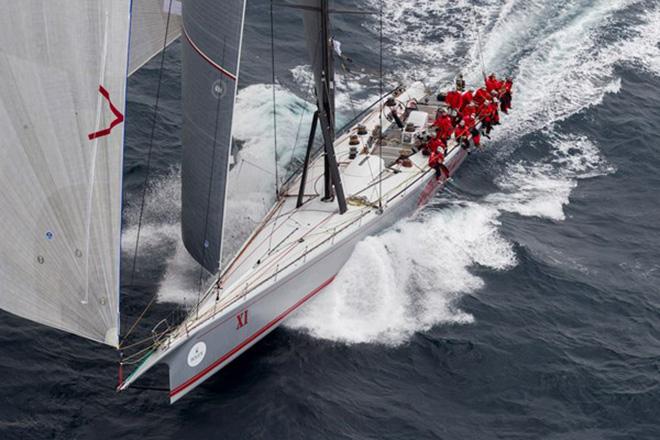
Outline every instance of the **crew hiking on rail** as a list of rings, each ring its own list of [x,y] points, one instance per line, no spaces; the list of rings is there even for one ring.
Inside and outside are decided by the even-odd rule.
[[[480,148],[480,139],[482,134],[488,137],[493,127],[500,124],[500,111],[506,114],[511,109],[513,80],[509,76],[503,82],[492,72],[485,80],[485,85],[475,91],[466,89],[466,84],[462,74],[458,75],[455,84],[455,89],[438,95],[438,101],[444,102],[446,106],[439,109],[432,127],[436,130],[428,136],[422,146],[423,154],[429,156],[429,166],[436,170],[436,179],[440,178],[444,167],[443,163],[447,151],[447,147],[451,140],[465,149],[469,149],[471,142],[475,147]]]

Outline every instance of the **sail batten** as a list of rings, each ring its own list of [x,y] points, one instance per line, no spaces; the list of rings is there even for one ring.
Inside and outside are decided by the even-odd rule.
[[[0,21],[0,119],[0,222],[3,226],[3,237],[0,241],[0,308],[19,316],[59,329],[114,346],[118,345],[119,297],[119,250],[121,215],[121,187],[123,131],[130,9],[130,0],[109,0],[90,2],[44,2],[31,0],[23,2],[2,1]]]

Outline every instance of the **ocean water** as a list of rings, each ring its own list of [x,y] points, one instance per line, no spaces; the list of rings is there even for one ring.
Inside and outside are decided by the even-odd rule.
[[[472,154],[443,194],[438,194],[427,208],[380,235],[362,241],[334,284],[251,350],[172,407],[163,391],[132,390],[116,395],[117,355],[113,350],[1,313],[0,323],[0,439],[660,439],[660,119],[660,6],[656,0],[405,0],[384,0],[385,85],[421,79],[430,88],[446,87],[460,70],[474,85],[484,64],[486,69],[515,77],[514,108],[480,154]],[[158,74],[158,59],[130,78],[126,130],[122,303],[124,329],[131,324],[154,294],[159,300],[137,331],[145,335],[163,317],[180,315],[199,292],[200,273],[179,242],[180,99],[180,48],[177,42],[167,52],[152,171],[134,281],[129,275]],[[241,81],[233,133],[242,146],[241,178],[251,181],[273,157],[268,1],[249,1]],[[288,9],[276,12],[278,153],[283,163],[301,151],[310,117],[309,76],[298,16]],[[335,34],[353,61],[348,72],[340,71],[338,105],[341,120],[347,120],[378,94],[378,16],[336,16]],[[263,185],[255,185],[236,208],[257,217],[265,200]],[[164,368],[145,381],[144,385],[163,386]],[[342,5],[377,9],[381,1],[365,0]],[[232,220],[231,238],[241,241],[240,221]]]

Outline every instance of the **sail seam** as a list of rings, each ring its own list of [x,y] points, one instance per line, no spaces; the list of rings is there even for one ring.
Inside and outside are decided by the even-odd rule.
[[[182,25],[183,34],[193,49],[212,66],[226,76],[235,81],[237,80],[237,76],[221,66],[214,61],[200,49],[198,45],[192,40],[187,31],[184,25]]]

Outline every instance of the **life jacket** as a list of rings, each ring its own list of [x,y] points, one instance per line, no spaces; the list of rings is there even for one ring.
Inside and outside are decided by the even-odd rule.
[[[504,82],[504,88],[506,93],[511,93],[512,89],[513,82],[508,80]]]

